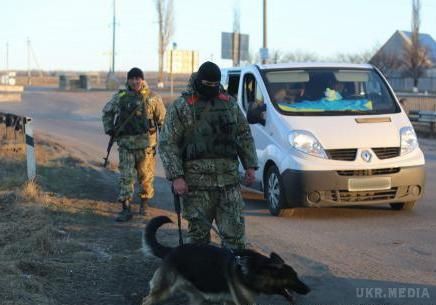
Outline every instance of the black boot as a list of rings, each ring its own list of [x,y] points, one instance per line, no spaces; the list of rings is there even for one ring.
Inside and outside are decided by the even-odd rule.
[[[131,212],[129,200],[126,200],[122,202],[122,211],[117,215],[116,220],[118,222],[125,222],[131,220],[133,216]]]
[[[142,216],[146,216],[147,214],[147,210],[148,206],[147,202],[148,200],[144,198],[143,200],[142,198],[139,206],[139,215]]]

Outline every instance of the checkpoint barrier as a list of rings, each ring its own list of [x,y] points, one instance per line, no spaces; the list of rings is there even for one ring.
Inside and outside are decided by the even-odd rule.
[[[0,150],[9,150],[17,152],[22,150],[26,150],[27,172],[27,176],[29,180],[34,180],[36,176],[36,163],[33,132],[32,123],[32,118],[20,116],[10,113],[4,113],[0,112],[0,129],[2,130],[2,134],[0,134]],[[20,142],[19,137],[23,137]]]
[[[434,133],[436,132],[436,112],[432,111],[418,110],[410,110],[408,114],[409,118],[411,122],[417,122],[421,123],[428,124],[431,132]]]
[[[65,74],[59,75],[59,89],[64,90],[79,90],[77,89],[84,90],[89,90],[91,89],[93,85],[99,85],[100,81],[100,78],[98,74],[97,74],[87,73],[89,74],[71,75],[67,75]]]
[[[20,102],[22,97],[23,90],[23,86],[9,85],[0,85],[0,102]]]

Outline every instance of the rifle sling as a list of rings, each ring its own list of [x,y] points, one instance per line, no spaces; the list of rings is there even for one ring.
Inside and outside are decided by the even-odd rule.
[[[138,109],[139,109],[142,104],[141,102],[140,104],[136,106],[136,107],[128,116],[125,120],[125,121],[120,124],[118,128],[115,132],[113,137],[116,138],[118,135],[120,131],[130,120]],[[146,106],[148,106],[148,105],[147,100],[148,102],[148,97],[146,97],[145,100],[146,101],[142,100],[142,102],[147,104]]]

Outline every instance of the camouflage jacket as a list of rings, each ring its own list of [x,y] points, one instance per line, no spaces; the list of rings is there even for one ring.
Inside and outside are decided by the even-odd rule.
[[[142,149],[148,147],[153,147],[157,145],[157,135],[156,128],[162,125],[165,117],[166,111],[165,107],[160,96],[152,93],[146,85],[137,96],[145,105],[146,117],[151,121],[155,122],[155,126],[151,126],[148,132],[143,134],[118,136],[114,139],[117,141],[118,146],[130,149]],[[119,102],[121,97],[127,93],[133,93],[126,90],[120,90],[120,92],[114,94],[108,103],[104,106],[102,118],[104,130],[105,134],[112,130],[116,132],[115,127],[115,118],[119,116],[120,112],[120,107]]]
[[[238,169],[239,163],[237,158],[207,158],[191,160],[187,160],[184,153],[184,143],[198,120],[198,112],[195,118],[192,105],[193,99],[198,101],[198,97],[192,93],[189,96],[185,90],[183,95],[176,100],[169,108],[159,139],[159,153],[163,163],[167,178],[170,180],[183,176],[190,188],[199,189],[207,189],[211,187],[220,187],[228,185],[234,185],[239,183],[239,178]],[[235,134],[236,152],[244,168],[257,168],[257,158],[254,143],[248,123],[242,112],[233,98],[223,92],[226,98],[228,105],[228,111],[230,111],[232,116],[236,118],[236,130]],[[209,107],[213,109],[214,103]]]

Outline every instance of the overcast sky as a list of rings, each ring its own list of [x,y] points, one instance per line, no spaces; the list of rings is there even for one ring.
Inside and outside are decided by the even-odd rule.
[[[9,69],[27,69],[27,51],[26,42],[29,37],[37,62],[32,60],[31,68],[75,70],[108,70],[110,66],[110,53],[112,46],[112,0],[0,0],[0,70],[6,69],[6,44],[9,45]],[[286,52],[296,51],[311,52],[323,57],[333,56],[338,53],[359,53],[383,44],[396,30],[410,30],[411,12],[411,0],[268,0],[268,47]],[[175,20],[175,34],[172,40],[177,43],[179,49],[199,50],[200,61],[212,60],[223,66],[231,66],[231,60],[221,60],[221,32],[232,32],[234,7],[239,7],[241,32],[249,35],[250,51],[255,54],[262,45],[262,0],[174,0]],[[154,0],[117,0],[116,70],[126,70],[133,66],[138,66],[145,70],[157,70],[157,20]],[[436,0],[422,0],[421,32],[430,34],[436,39]]]

